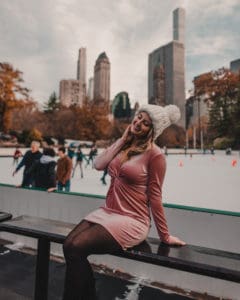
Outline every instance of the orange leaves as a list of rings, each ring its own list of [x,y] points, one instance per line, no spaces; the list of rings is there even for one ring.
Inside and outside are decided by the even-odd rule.
[[[215,98],[220,96],[225,97],[231,97],[238,87],[240,82],[240,78],[239,74],[232,73],[229,69],[221,68],[221,69],[203,74],[194,78],[193,82],[194,84],[194,95],[200,97],[204,96],[205,100],[210,100],[214,101]]]
[[[29,98],[29,90],[22,86],[23,81],[22,76],[22,72],[16,69],[16,71],[9,63],[0,63],[0,130],[6,132],[10,129],[11,125],[11,114],[14,109],[22,107],[27,104],[31,102]]]

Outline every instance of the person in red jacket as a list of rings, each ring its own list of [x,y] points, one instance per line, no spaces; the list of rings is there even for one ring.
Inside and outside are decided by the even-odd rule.
[[[94,165],[97,170],[108,169],[108,173],[111,177],[111,183],[106,198],[105,205],[87,215],[70,233],[66,239],[63,248],[66,261],[66,270],[64,294],[63,300],[86,299],[91,300],[95,299],[94,279],[92,270],[87,258],[91,254],[110,254],[121,249],[127,249],[139,244],[145,240],[149,233],[151,221],[150,212],[151,210],[160,240],[169,245],[183,246],[185,243],[177,237],[170,235],[165,216],[162,201],[162,187],[166,169],[165,157],[160,148],[153,142],[162,132],[166,128],[173,123],[177,122],[180,117],[180,111],[177,106],[173,105],[162,107],[154,105],[144,105],[137,112],[132,122],[127,128],[122,137],[96,157]]]

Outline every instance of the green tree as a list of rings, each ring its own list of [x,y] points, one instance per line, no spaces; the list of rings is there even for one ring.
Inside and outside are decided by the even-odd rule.
[[[212,139],[219,137],[228,137],[236,139],[239,138],[238,134],[240,125],[239,112],[239,98],[240,76],[239,74],[235,74],[224,68],[219,69],[219,70],[207,73],[202,75],[195,78],[194,83],[194,98],[199,101],[201,97],[204,99],[203,101],[207,102],[209,109],[209,117],[208,132],[212,137]]]
[[[53,112],[59,109],[60,105],[59,101],[55,92],[55,90],[50,96],[48,101],[45,103],[43,108],[44,110],[44,112]]]

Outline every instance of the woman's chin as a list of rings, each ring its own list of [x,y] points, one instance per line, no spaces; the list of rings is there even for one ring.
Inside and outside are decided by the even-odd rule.
[[[145,135],[141,132],[132,132],[132,134],[135,138],[139,138],[144,136]]]

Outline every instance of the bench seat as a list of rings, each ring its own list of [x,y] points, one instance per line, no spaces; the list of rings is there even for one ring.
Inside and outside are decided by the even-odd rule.
[[[0,222],[6,221],[11,219],[12,218],[12,214],[0,211]]]
[[[113,255],[126,258],[161,266],[212,277],[240,283],[240,254],[191,245],[187,245],[182,247],[175,247],[160,243],[158,239],[153,238],[149,238],[139,245],[133,248],[113,254]],[[68,233],[74,228],[74,224],[37,217],[25,216],[21,216],[8,221],[0,223],[0,231],[8,232],[38,239],[38,253],[36,274],[36,278],[42,278],[45,276],[48,281],[48,269],[50,249],[50,242],[63,243]],[[44,289],[44,283],[39,287],[36,279],[35,285],[35,289],[39,294],[40,289]],[[42,293],[39,297],[35,293],[35,299],[48,299]]]

